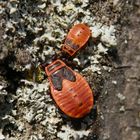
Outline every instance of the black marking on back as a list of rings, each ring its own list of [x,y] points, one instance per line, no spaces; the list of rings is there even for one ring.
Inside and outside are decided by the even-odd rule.
[[[79,45],[73,44],[71,47],[75,50],[77,50],[79,47]]]
[[[71,47],[72,49],[77,50],[79,47],[79,45],[73,43],[71,39],[66,39],[65,43],[66,45]]]
[[[66,67],[62,67],[62,68],[58,70],[54,73],[51,75],[51,80],[53,85],[56,90],[61,91],[62,89],[62,85],[63,79],[66,79],[72,82],[75,82],[76,80],[76,78],[74,74],[71,70]]]

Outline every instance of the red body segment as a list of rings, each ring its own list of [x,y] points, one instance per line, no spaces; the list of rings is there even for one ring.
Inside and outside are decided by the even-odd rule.
[[[89,27],[84,24],[78,24],[74,26],[73,26],[70,30],[68,34],[62,47],[62,50],[66,52],[71,56],[72,56],[80,49],[85,45],[89,38],[90,38],[91,34]]]
[[[60,109],[67,115],[73,118],[79,118],[83,117],[90,112],[90,111],[93,106],[94,99],[93,98],[93,94],[88,84],[84,78],[78,73],[74,71],[65,64],[65,63],[60,60],[57,60],[52,63],[45,68],[46,73],[48,76],[50,84],[51,92],[53,98]]]

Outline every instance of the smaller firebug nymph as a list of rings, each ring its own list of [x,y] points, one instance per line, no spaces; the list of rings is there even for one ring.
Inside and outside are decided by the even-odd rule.
[[[72,56],[80,49],[84,46],[90,37],[91,36],[91,32],[88,26],[84,24],[80,23],[81,24],[77,24],[72,27],[68,33],[68,35],[67,35],[63,45],[62,46],[62,50],[66,52],[71,56]]]
[[[56,60],[47,66],[45,67],[45,71],[48,76],[48,77],[50,84],[51,93],[54,100],[60,109],[67,115],[73,118],[79,118],[83,117],[90,112],[91,108],[92,110],[94,100],[92,91],[85,79],[78,73],[74,71],[69,67],[62,61],[58,59]]]

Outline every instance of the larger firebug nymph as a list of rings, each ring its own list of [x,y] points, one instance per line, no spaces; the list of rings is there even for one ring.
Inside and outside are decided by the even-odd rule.
[[[80,23],[81,24],[77,24],[72,27],[68,33],[68,35],[67,35],[63,45],[62,46],[62,50],[66,52],[71,56],[72,56],[80,49],[84,46],[90,37],[91,36],[91,32],[88,26],[84,24]]]
[[[91,108],[92,110],[94,100],[92,91],[85,79],[78,73],[74,71],[69,67],[62,61],[58,59],[56,60],[47,66],[45,67],[45,71],[48,76],[48,77],[50,84],[51,93],[54,100],[58,106],[64,113],[70,117],[75,118],[79,118],[83,117],[90,112]]]

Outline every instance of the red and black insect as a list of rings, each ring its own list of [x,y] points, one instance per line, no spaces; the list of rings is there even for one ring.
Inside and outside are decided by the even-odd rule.
[[[83,117],[90,112],[91,108],[92,110],[94,100],[93,95],[91,89],[85,79],[78,73],[74,71],[69,67],[62,61],[58,59],[57,59],[49,65],[45,67],[45,71],[48,76],[48,77],[50,84],[51,93],[53,98],[60,109],[67,115],[73,118],[79,118]]]
[[[66,37],[66,38],[63,45],[62,46],[62,50],[66,52],[71,56],[72,56],[80,49],[84,46],[90,37],[91,36],[91,32],[88,26],[84,24],[80,23],[82,24],[77,24],[71,28],[67,36]]]

